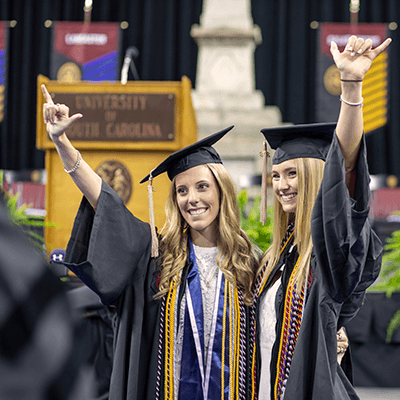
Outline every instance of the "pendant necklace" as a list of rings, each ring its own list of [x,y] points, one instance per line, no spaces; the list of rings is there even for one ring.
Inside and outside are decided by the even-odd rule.
[[[206,284],[207,288],[211,287],[210,286],[210,283],[214,278],[217,274],[218,270],[218,266],[214,266],[216,267],[213,269],[211,269],[211,272],[208,277],[205,276],[202,271],[204,267],[203,261],[199,258],[197,258],[198,264],[198,268],[199,272],[203,280]]]

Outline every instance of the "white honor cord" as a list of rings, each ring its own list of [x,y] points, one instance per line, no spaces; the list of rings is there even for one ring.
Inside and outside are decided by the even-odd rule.
[[[188,309],[191,324],[194,338],[201,376],[202,380],[203,396],[204,399],[207,399],[208,393],[209,384],[211,368],[213,341],[214,343],[216,325],[218,310],[218,299],[219,297],[222,279],[222,273],[219,269],[218,274],[217,290],[216,290],[212,324],[210,337],[208,349],[206,371],[206,377],[204,377],[204,369],[203,358],[200,340],[196,322],[194,314],[193,306],[188,285],[187,285],[185,290]]]
[[[202,353],[199,335],[195,318],[194,313],[190,292],[187,284],[186,287],[186,298],[188,309],[191,324],[195,342],[196,350],[198,358],[200,372],[201,374],[202,382],[204,382],[204,369],[203,362]]]
[[[213,317],[210,336],[208,348],[207,360],[206,369],[206,378],[204,392],[204,399],[207,399],[208,393],[209,385],[211,370],[212,359],[213,345],[215,337],[216,326],[219,306],[219,298],[221,286],[222,278],[222,273],[220,269],[218,269],[218,275],[217,288],[215,294]],[[224,373],[224,366],[222,366],[222,373]],[[227,283],[225,280],[225,286]]]

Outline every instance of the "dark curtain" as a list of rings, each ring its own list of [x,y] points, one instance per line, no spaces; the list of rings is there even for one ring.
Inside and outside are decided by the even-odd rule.
[[[264,92],[266,105],[277,105],[281,111],[284,122],[307,123],[315,121],[315,67],[317,31],[310,27],[310,22],[350,22],[349,0],[251,0],[253,22],[261,27],[263,43],[257,47],[255,54],[256,88]],[[10,30],[8,102],[4,121],[0,125],[0,168],[9,169],[44,168],[44,157],[42,152],[35,149],[36,112],[36,78],[38,74],[49,76],[50,32],[44,25],[45,20],[64,21],[84,21],[83,1],[41,0],[2,0],[0,4],[0,20],[18,20],[17,26]],[[122,54],[128,46],[136,46],[140,53],[136,63],[141,80],[180,80],[182,75],[188,76],[195,85],[197,54],[197,45],[190,35],[191,26],[199,21],[203,0],[93,0],[92,21],[129,21],[129,28],[122,32]],[[399,106],[400,84],[398,74],[400,38],[398,29],[389,32],[394,41],[390,47],[389,119],[387,126],[368,136],[370,173],[396,174],[400,176],[400,158],[396,155],[400,146],[400,119]],[[400,2],[396,0],[362,0],[358,22],[379,23],[400,22]]]
[[[9,58],[7,98],[7,107],[4,120],[0,125],[0,169],[16,170],[44,168],[44,152],[36,150],[36,82],[38,73],[49,77],[50,65],[51,29],[46,28],[44,24],[46,20],[61,21],[84,21],[84,0],[0,0],[0,20],[17,20],[17,26],[9,30]],[[192,24],[198,23],[202,8],[202,0],[94,0],[91,21],[129,22],[129,27],[122,31],[121,53],[130,45],[139,48],[139,56],[135,63],[141,80],[181,80],[182,75],[187,75],[194,83],[197,58],[197,45],[191,37],[190,32]],[[131,70],[128,79],[134,79]],[[124,54],[120,55],[122,61]]]
[[[261,27],[264,42],[257,48],[255,54],[256,87],[264,93],[267,105],[277,105],[282,112],[283,122],[308,123],[315,122],[315,81],[317,30],[310,28],[311,21],[346,23],[350,23],[349,0],[284,0],[276,1],[252,0],[252,11],[254,23]],[[388,124],[367,136],[368,158],[371,174],[391,174],[400,175],[400,158],[398,154],[400,147],[400,120],[399,105],[400,83],[398,73],[400,63],[399,52],[400,44],[399,29],[390,32],[393,42],[390,46],[388,117]],[[386,23],[395,22],[400,24],[400,2],[396,0],[362,0],[358,19],[359,23]]]

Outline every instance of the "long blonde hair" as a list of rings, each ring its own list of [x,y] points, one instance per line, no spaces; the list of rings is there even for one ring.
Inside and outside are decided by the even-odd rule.
[[[319,189],[323,176],[325,161],[313,158],[295,158],[298,187],[297,204],[295,217],[294,234],[294,244],[297,244],[297,249],[299,256],[299,266],[294,277],[298,292],[302,290],[301,289],[308,278],[312,250],[313,246],[311,234],[311,214]],[[281,243],[285,235],[289,220],[289,214],[284,212],[280,203],[275,196],[274,203],[273,241],[270,247],[262,258],[258,273],[260,273],[263,266],[268,263],[263,279],[266,280],[279,260],[281,248]]]
[[[217,263],[228,281],[236,285],[242,289],[245,303],[250,305],[252,300],[252,286],[256,263],[252,250],[252,245],[248,237],[240,228],[240,215],[235,188],[228,173],[223,164],[204,164],[209,168],[216,180],[220,191],[220,208],[218,216],[218,234],[217,238],[218,248]],[[159,286],[159,292],[155,298],[160,298],[168,292],[172,280],[177,286],[180,282],[180,271],[184,268],[187,257],[187,252],[183,243],[187,224],[180,212],[177,203],[175,185],[175,178],[171,183],[169,195],[165,205],[166,221],[161,231],[161,248],[162,254],[160,267],[161,271]]]

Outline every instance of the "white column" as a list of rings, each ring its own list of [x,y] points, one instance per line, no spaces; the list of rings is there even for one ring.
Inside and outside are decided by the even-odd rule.
[[[262,92],[255,89],[254,51],[257,45],[261,43],[261,29],[252,22],[250,0],[203,0],[203,10],[199,25],[192,25],[191,34],[198,44],[198,57],[195,89],[191,92],[198,126],[199,139],[230,125],[236,126],[220,143],[215,145],[233,179],[238,187],[243,187],[243,182],[261,174],[262,161],[259,156],[263,140],[260,129],[266,127],[281,125],[281,114],[276,106],[265,107],[265,101]]]
[[[259,92],[255,91],[254,62],[254,49],[261,41],[261,33],[259,27],[253,24],[249,0],[204,0],[203,7],[203,12],[200,19],[201,25],[193,25],[191,33],[192,37],[197,41],[199,47],[198,58],[198,66],[195,87],[194,100],[199,106],[214,108],[219,106],[231,108],[260,109],[264,104],[264,96]]]
[[[253,26],[253,22],[251,16],[251,11],[250,2],[247,0],[203,0],[203,12],[200,19],[201,26],[204,28],[212,28],[225,26],[237,29],[247,30],[251,30]]]

